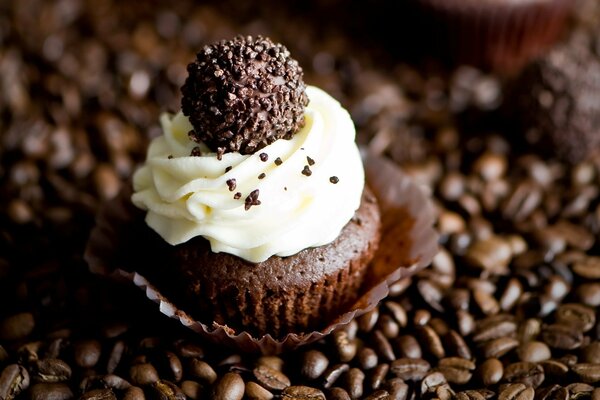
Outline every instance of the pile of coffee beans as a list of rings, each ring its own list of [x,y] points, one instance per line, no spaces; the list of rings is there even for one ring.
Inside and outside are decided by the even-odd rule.
[[[205,399],[367,399],[554,400],[581,399],[600,400],[600,253],[596,238],[600,235],[600,159],[568,165],[543,154],[530,134],[505,127],[498,109],[503,100],[503,83],[467,66],[451,72],[429,68],[415,68],[386,58],[376,44],[363,49],[333,26],[307,29],[312,20],[306,9],[218,4],[138,2],[59,0],[0,2],[0,399]],[[179,108],[179,89],[185,78],[185,68],[201,45],[240,33],[265,34],[283,42],[306,69],[306,82],[326,88],[352,112],[362,145],[397,162],[434,197],[442,246],[431,267],[414,277],[393,284],[390,295],[377,308],[318,342],[278,356],[246,355],[208,343],[164,315],[135,288],[109,282],[88,273],[81,255],[99,205],[115,196],[144,156],[148,140],[159,134],[158,113]]]

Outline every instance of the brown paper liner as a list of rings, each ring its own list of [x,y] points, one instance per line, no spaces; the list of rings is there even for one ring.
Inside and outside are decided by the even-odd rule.
[[[143,291],[147,298],[157,303],[160,312],[181,322],[180,323],[212,341],[233,347],[245,352],[259,352],[265,354],[275,354],[315,341],[327,335],[337,328],[348,323],[354,318],[374,308],[389,292],[389,285],[413,274],[429,265],[438,250],[438,234],[433,227],[435,219],[433,204],[430,198],[406,175],[399,170],[393,163],[378,156],[365,155],[364,159],[367,183],[378,198],[382,216],[382,238],[377,252],[368,272],[362,290],[362,294],[355,304],[332,321],[326,322],[321,330],[303,334],[291,333],[282,338],[275,338],[269,335],[254,338],[248,332],[236,332],[229,327],[214,323],[210,324],[195,320],[184,310],[178,307],[152,283],[153,278],[160,279],[144,266],[162,262],[159,249],[162,243],[154,242],[151,235],[146,235],[149,230],[143,221],[144,214],[135,208],[129,200],[131,189],[125,190],[114,200],[106,204],[98,215],[95,227],[92,231],[84,255],[91,272],[123,281],[131,282]]]
[[[491,69],[504,74],[515,74],[530,60],[541,54],[559,39],[566,26],[575,1],[571,0],[524,1],[518,2],[469,0],[418,0],[423,15],[424,25],[431,36],[432,43],[438,46],[448,45],[445,49],[449,58],[458,63],[468,63]]]

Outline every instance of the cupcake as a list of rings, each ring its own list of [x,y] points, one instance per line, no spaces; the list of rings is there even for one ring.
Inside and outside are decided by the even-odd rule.
[[[422,16],[420,29],[431,39],[431,45],[451,60],[458,63],[467,63],[486,68],[491,68],[503,74],[511,74],[516,72],[530,60],[541,54],[559,38],[567,24],[573,6],[574,0],[413,0]]]
[[[132,203],[145,212],[146,227],[160,237],[168,262],[160,267],[158,287],[167,291],[197,319],[227,326],[236,331],[246,331],[256,336],[269,335],[276,337],[313,330],[350,307],[357,299],[368,267],[380,241],[380,214],[376,199],[366,186],[361,156],[355,143],[355,128],[349,115],[338,102],[322,90],[304,84],[302,70],[285,47],[262,37],[238,37],[204,47],[188,67],[189,75],[182,89],[182,109],[176,115],[161,115],[163,134],[150,143],[146,161],[134,175]]]
[[[538,144],[550,144],[549,149],[562,158],[573,163],[577,163],[600,152],[600,32],[597,28],[592,31],[581,29],[574,32],[565,43],[555,48],[548,54],[527,68],[524,72],[513,84],[511,104],[516,105],[514,112],[523,130],[530,132],[529,137],[538,138]]]

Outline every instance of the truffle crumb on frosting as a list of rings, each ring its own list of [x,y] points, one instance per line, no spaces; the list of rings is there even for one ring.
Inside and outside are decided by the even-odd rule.
[[[192,135],[195,141],[203,141],[211,150],[219,152],[239,152],[243,154],[251,154],[280,138],[289,139],[304,125],[304,109],[308,103],[302,69],[283,45],[273,43],[270,39],[259,36],[255,38],[238,36],[232,40],[225,40],[218,43],[206,46],[198,53],[194,62],[188,65],[187,70],[189,75],[182,88],[182,111],[189,119],[194,129]]]

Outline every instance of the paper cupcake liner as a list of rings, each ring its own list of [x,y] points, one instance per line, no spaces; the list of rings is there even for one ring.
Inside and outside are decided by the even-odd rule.
[[[143,269],[146,263],[164,262],[157,250],[161,243],[148,243],[144,234],[148,229],[143,220],[143,213],[136,209],[129,200],[131,189],[125,190],[115,199],[104,206],[97,217],[96,226],[92,231],[84,255],[91,272],[122,281],[131,282],[145,293],[146,297],[156,303],[160,312],[179,321],[183,325],[212,341],[238,349],[244,352],[259,352],[265,354],[276,354],[320,339],[349,322],[354,318],[372,309],[389,294],[389,285],[399,280],[410,276],[429,265],[438,250],[438,234],[433,227],[435,220],[433,202],[416,183],[391,162],[378,156],[365,155],[364,159],[367,182],[379,201],[382,219],[382,236],[378,250],[370,266],[362,290],[362,294],[353,306],[332,321],[326,322],[321,330],[300,334],[291,333],[282,338],[275,338],[270,335],[255,338],[247,332],[236,332],[228,326],[194,319],[188,312],[178,306],[152,282],[163,277],[151,276],[153,272]]]
[[[574,4],[574,0],[553,0],[516,2],[469,0],[418,0],[421,10],[426,28],[431,34],[431,42],[438,46],[447,46],[438,49],[454,62],[474,64],[481,67],[490,68],[505,74],[514,74],[529,61],[540,54],[558,40],[565,28]]]

